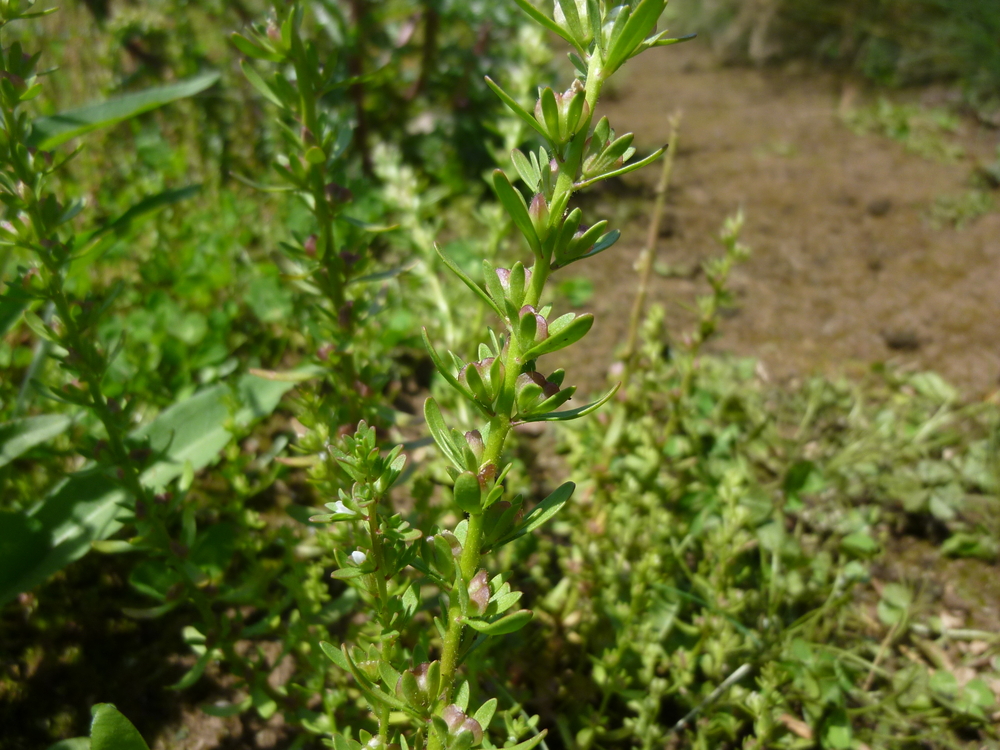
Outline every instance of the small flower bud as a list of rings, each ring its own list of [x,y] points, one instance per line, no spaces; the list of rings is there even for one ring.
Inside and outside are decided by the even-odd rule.
[[[497,466],[492,463],[488,463],[479,470],[478,479],[481,487],[484,491],[496,476],[497,472]]]
[[[315,257],[317,250],[317,242],[318,240],[317,235],[313,234],[307,238],[303,244],[303,248],[306,254],[310,257]]]
[[[487,609],[491,595],[489,586],[488,575],[485,570],[479,570],[469,583],[468,588],[470,607],[474,615],[482,615]]]
[[[412,671],[416,679],[417,683],[419,689],[426,692],[428,688],[428,677],[427,677],[430,664],[425,662],[416,666]]]
[[[548,338],[548,327],[546,318],[539,314],[533,306],[529,305],[525,305],[519,312],[522,318],[528,314],[533,314],[535,319],[535,329],[534,342],[538,343]]]
[[[481,742],[483,734],[481,725],[473,718],[467,716],[456,704],[452,704],[443,709],[442,716],[446,724],[451,735],[456,736],[466,732],[471,732],[473,735],[474,744]]]
[[[529,208],[529,216],[536,233],[541,241],[544,241],[549,231],[549,221],[550,215],[548,205],[543,195],[539,193],[534,195]]]
[[[355,565],[360,566],[366,562],[367,558],[366,553],[359,549],[351,553],[349,556],[350,559]]]
[[[438,536],[444,540],[448,545],[451,551],[453,557],[460,557],[463,551],[461,543],[456,536],[451,532],[446,530],[439,533]]]
[[[340,204],[353,202],[353,193],[347,188],[336,183],[331,182],[325,186],[325,193],[327,198],[330,202]]]
[[[339,500],[332,504],[333,505],[332,509],[333,513],[354,516],[359,515],[353,510],[345,505],[343,501]]]
[[[481,433],[477,430],[473,430],[465,433],[465,438],[470,448],[478,460],[481,460],[485,447]]]
[[[510,270],[503,268],[497,268],[496,271],[498,277],[502,288],[505,292],[509,293],[510,289]],[[525,286],[526,288],[530,286],[532,275],[531,269],[525,269]]]

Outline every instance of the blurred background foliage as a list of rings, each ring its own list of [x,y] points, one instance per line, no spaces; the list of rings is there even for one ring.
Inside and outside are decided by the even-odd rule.
[[[856,73],[878,84],[895,86],[939,82],[959,83],[973,102],[995,106],[1000,93],[1000,10],[992,0],[754,0],[695,0],[670,6],[677,23],[707,35],[716,51],[728,60],[760,63],[799,57]]]

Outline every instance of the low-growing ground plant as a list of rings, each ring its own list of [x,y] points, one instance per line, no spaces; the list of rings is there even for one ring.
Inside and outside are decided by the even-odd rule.
[[[905,746],[915,736],[941,747],[994,747],[1000,636],[932,608],[934,594],[916,580],[892,579],[884,553],[900,529],[921,526],[941,543],[939,555],[967,555],[996,563],[1000,539],[995,407],[985,403],[960,406],[955,391],[934,374],[876,374],[865,389],[818,378],[790,390],[768,388],[755,362],[723,359],[701,353],[728,304],[728,272],[746,253],[737,240],[739,221],[730,221],[722,234],[726,253],[704,267],[711,293],[699,299],[700,322],[692,333],[664,338],[662,308],[654,308],[644,324],[642,357],[626,396],[566,435],[564,449],[580,494],[554,535],[538,549],[534,579],[548,638],[543,665],[527,653],[534,666],[524,693],[548,709],[565,747],[804,747]]]

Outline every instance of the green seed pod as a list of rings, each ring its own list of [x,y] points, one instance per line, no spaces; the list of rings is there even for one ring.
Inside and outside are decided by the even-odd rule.
[[[485,613],[488,606],[491,594],[489,584],[487,571],[480,569],[472,579],[468,586],[470,612],[476,616],[480,616]]]

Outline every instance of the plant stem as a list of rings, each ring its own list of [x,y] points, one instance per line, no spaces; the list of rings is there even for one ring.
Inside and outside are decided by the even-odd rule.
[[[677,148],[678,134],[682,113],[677,111],[669,120],[670,125],[669,146],[663,163],[660,177],[655,194],[655,199],[645,245],[638,260],[639,284],[631,312],[626,344],[623,356],[624,370],[622,377],[622,388],[625,393],[635,366],[639,326],[647,297],[657,242]]]

